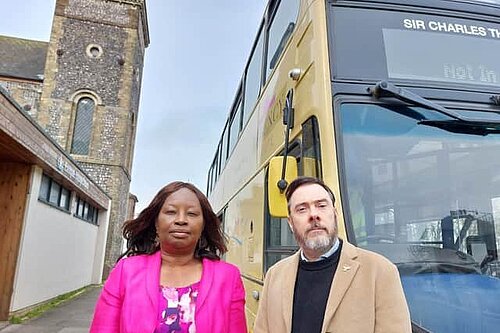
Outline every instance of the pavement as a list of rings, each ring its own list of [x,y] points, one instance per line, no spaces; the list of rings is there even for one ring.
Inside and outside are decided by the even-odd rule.
[[[0,322],[0,333],[88,333],[93,314],[95,304],[101,290],[99,287],[95,287],[76,297],[63,303],[58,306],[47,311],[40,316],[20,324],[9,324],[5,327],[2,326],[8,323]]]

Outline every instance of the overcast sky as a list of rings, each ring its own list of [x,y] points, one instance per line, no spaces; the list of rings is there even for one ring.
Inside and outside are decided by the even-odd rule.
[[[267,0],[146,0],[151,43],[146,52],[132,179],[131,190],[139,199],[138,210],[144,208],[163,185],[175,180],[191,181],[205,193],[207,172],[239,81],[265,8]],[[0,22],[0,34],[36,40],[49,41],[55,0],[23,0],[19,1],[2,1],[3,18]]]

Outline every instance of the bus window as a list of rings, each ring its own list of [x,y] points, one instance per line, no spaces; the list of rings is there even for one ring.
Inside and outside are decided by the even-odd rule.
[[[213,173],[213,162],[212,165],[209,169],[208,174],[206,191],[207,195],[211,192],[212,185],[213,183],[212,179]]]
[[[212,191],[215,186],[215,182],[216,184],[218,174],[217,173],[217,162],[218,164],[217,154],[212,164],[211,171],[210,184],[210,192]]]
[[[219,219],[221,227],[221,228],[224,232],[225,213],[225,209],[226,211],[225,207],[217,216],[218,220]]]
[[[235,109],[235,112],[233,117],[232,118],[230,126],[229,139],[229,153],[230,155],[238,139],[241,128],[241,124],[242,108],[241,101],[240,101]]]
[[[344,164],[347,193],[347,205],[351,229],[350,241],[358,245],[381,253],[398,265],[412,317],[418,319],[435,332],[492,332],[497,330],[479,330],[482,306],[487,307],[488,297],[472,292],[466,298],[479,311],[470,313],[467,305],[453,311],[469,315],[470,323],[467,330],[460,330],[459,322],[447,320],[444,324],[432,320],[431,315],[421,309],[433,295],[447,295],[445,299],[459,299],[464,290],[485,290],[493,281],[497,291],[499,271],[498,250],[500,246],[497,215],[500,199],[500,157],[496,152],[500,147],[500,138],[496,135],[475,135],[454,132],[441,128],[421,125],[423,119],[443,116],[421,107],[401,105],[376,105],[360,103],[346,103],[341,105]],[[499,309],[492,305],[489,309]]]
[[[317,120],[315,117],[310,117],[302,126],[302,174],[307,176],[320,177],[320,179],[322,175],[321,171],[320,154],[319,133],[318,129]]]
[[[259,37],[247,69],[246,74],[245,80],[244,107],[243,124],[247,124],[246,123],[250,116],[257,100],[260,92],[261,83],[262,61],[263,33],[261,33]]]
[[[219,218],[221,228],[224,233],[225,234],[226,234],[225,227],[225,215],[227,207],[226,207],[221,210],[217,216],[218,220]],[[222,257],[222,259],[225,259],[225,253]]]
[[[219,143],[216,158],[216,168],[217,172],[216,173],[215,181],[216,183],[219,178],[220,173],[221,175],[222,168],[222,164],[221,160],[222,158],[222,145],[220,141]]]
[[[285,47],[294,29],[298,13],[300,0],[288,0],[286,1],[281,1],[278,6],[273,12],[273,17],[270,25],[268,28],[268,42],[266,79],[275,67],[277,62]]]
[[[228,156],[228,126],[226,126],[222,137],[221,148],[222,148],[221,153],[221,167],[220,171],[222,171],[223,170],[225,165],[226,165],[226,161]]]

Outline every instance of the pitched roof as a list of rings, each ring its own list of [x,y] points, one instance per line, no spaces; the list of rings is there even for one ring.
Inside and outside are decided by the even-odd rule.
[[[0,36],[0,76],[4,76],[32,80],[42,81],[43,77],[48,46],[48,42],[37,41],[5,36]]]

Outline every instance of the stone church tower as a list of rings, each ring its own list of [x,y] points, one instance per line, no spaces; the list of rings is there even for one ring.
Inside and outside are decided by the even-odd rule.
[[[136,127],[145,49],[149,43],[149,38],[145,0],[56,0],[56,8],[47,53],[39,112],[33,115],[38,122],[80,165],[112,198],[104,271],[105,277],[122,251],[121,225],[128,217],[127,209],[136,131]]]

